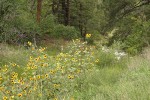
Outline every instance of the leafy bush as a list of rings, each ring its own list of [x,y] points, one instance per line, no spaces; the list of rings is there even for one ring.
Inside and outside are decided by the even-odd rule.
[[[52,36],[57,38],[70,39],[68,40],[72,39],[75,39],[79,37],[79,32],[73,27],[61,25],[56,25],[54,28],[54,30],[52,34]]]
[[[27,6],[25,6],[26,1],[19,1],[7,0],[3,0],[0,3],[2,6],[1,12],[3,12],[3,15],[1,16],[0,25],[0,42],[15,43],[24,43],[28,41],[28,40],[32,41],[34,34],[39,33],[40,33],[40,29],[37,23],[36,24],[36,20],[31,12],[29,11],[28,10]]]
[[[135,17],[127,16],[129,17],[125,18],[123,23],[119,23],[118,30],[114,33],[112,38],[109,40],[109,44],[111,44],[116,40],[122,43],[122,49],[129,53],[133,55],[140,53],[143,49],[145,47],[149,45],[150,41],[149,42],[150,38],[150,21],[148,20],[143,19],[139,17]],[[123,27],[120,27],[121,26]]]
[[[132,34],[128,36],[124,42],[125,46],[124,44],[124,48],[128,53],[136,55],[134,54],[136,54],[142,51],[145,46],[148,46],[150,41],[149,42],[150,37],[149,32],[149,27],[150,27],[148,23],[150,22],[140,22],[142,21],[137,19],[137,21],[136,25],[134,25],[132,30]]]
[[[45,33],[49,34],[52,34],[53,32],[55,24],[56,25],[54,20],[54,16],[50,15],[48,16],[47,17],[42,19],[40,24],[41,32],[40,34],[47,34]]]

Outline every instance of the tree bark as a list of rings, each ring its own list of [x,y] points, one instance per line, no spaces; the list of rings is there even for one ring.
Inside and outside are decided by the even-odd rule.
[[[78,11],[79,15],[79,27],[81,36],[84,37],[83,29],[82,16],[82,4],[80,2],[79,7],[79,13]]]
[[[61,11],[63,19],[62,22],[65,26],[66,24],[66,0],[62,0],[61,2],[62,6],[62,11]]]
[[[39,24],[41,20],[41,16],[42,4],[42,0],[37,0],[37,21]]]
[[[66,7],[66,19],[64,20],[66,20],[65,24],[67,25],[65,26],[70,25],[70,0],[67,0],[66,4],[67,2]]]
[[[59,1],[53,0],[52,3],[52,12],[54,16],[58,11],[59,3]]]

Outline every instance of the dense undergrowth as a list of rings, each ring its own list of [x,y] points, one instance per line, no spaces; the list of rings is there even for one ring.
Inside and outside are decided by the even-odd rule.
[[[79,40],[74,40],[61,50],[58,50],[58,52],[49,54],[50,51],[46,50],[46,48],[42,48],[35,49],[29,41],[29,49],[19,48],[15,47],[11,47],[7,45],[1,45],[0,56],[1,59],[0,62],[1,67],[0,72],[0,99],[9,100],[23,100],[27,99],[36,100],[115,100],[119,99],[124,100],[137,100],[149,99],[149,72],[150,64],[148,61],[148,56],[144,56],[149,53],[143,54],[143,57],[133,57],[131,58],[126,54],[122,52],[115,49],[103,47],[98,44],[94,46],[89,45]]]

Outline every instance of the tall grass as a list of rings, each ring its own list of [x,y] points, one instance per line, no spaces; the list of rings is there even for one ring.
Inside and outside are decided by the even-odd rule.
[[[72,42],[65,48],[66,50],[62,53],[58,53],[61,49],[61,47],[56,48],[48,47],[48,51],[44,52],[44,56],[42,53],[41,57],[45,56],[49,59],[43,61],[39,61],[40,63],[33,63],[36,65],[41,66],[41,63],[44,63],[50,66],[41,69],[45,71],[37,70],[32,70],[32,72],[41,73],[41,75],[47,75],[48,70],[57,69],[57,65],[68,66],[63,71],[67,71],[61,75],[61,70],[51,77],[52,81],[48,81],[47,77],[41,81],[36,81],[40,83],[37,88],[40,89],[35,92],[39,91],[46,97],[42,97],[38,95],[33,93],[28,97],[22,97],[27,98],[31,97],[35,100],[44,100],[49,98],[45,96],[48,92],[44,93],[48,88],[53,89],[54,95],[56,91],[58,97],[57,100],[95,100],[149,100],[150,98],[150,70],[150,64],[149,60],[150,54],[148,47],[143,54],[134,57],[130,57],[126,56],[118,59],[118,58],[115,54],[116,51],[113,49],[107,50],[103,50],[102,47],[97,47],[99,48],[88,46],[79,42],[78,43]],[[14,47],[9,46],[5,44],[0,44],[0,65],[4,65],[10,62],[14,62],[22,66],[26,67],[30,56],[33,55],[32,57],[37,56],[41,56],[37,53],[33,52],[29,49]],[[63,87],[59,89],[50,87],[46,85],[44,86],[41,83],[53,85],[53,82],[61,83]],[[81,73],[77,75],[72,71],[79,68],[81,68]],[[75,78],[71,79],[71,80],[66,77],[71,78],[70,74],[74,74]],[[51,95],[49,99],[56,99]],[[83,62],[82,68],[79,63]],[[28,76],[31,75],[27,70]],[[28,79],[24,82],[28,83]],[[67,64],[65,60],[68,60]],[[30,84],[32,88],[33,84]],[[16,98],[18,100],[21,98]],[[43,86],[44,87],[39,87],[39,86]],[[52,53],[50,52],[55,51]],[[64,77],[61,76],[64,75]],[[94,63],[94,68],[93,66]],[[1,75],[4,76],[6,75]],[[48,74],[50,76],[52,76]]]
[[[92,100],[149,100],[150,98],[150,78],[150,64],[149,59],[148,59],[150,55],[149,56],[149,51],[146,52],[145,51],[143,56],[143,54],[139,56],[134,57],[129,59],[130,63],[128,63],[128,69],[125,70],[121,72],[122,71],[118,71],[120,73],[119,77],[115,78],[117,74],[117,72],[116,70],[116,73],[114,75],[110,73],[107,73],[107,74],[111,74],[112,79],[116,79],[117,81],[115,83],[111,81],[108,82],[113,84],[109,85],[111,84],[107,85],[108,84],[103,85],[99,86],[101,87],[97,87],[97,92],[96,96],[93,96]],[[110,76],[105,73],[102,75]],[[106,71],[110,70],[112,69],[109,69]],[[106,78],[105,78],[106,80],[108,79]]]
[[[4,65],[10,63],[10,62],[14,62],[18,64],[22,65],[26,64],[27,60],[27,59],[31,53],[31,52],[23,47],[12,46],[5,44],[0,44],[0,65]]]

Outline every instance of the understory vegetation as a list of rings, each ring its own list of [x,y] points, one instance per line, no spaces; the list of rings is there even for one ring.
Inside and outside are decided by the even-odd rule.
[[[150,0],[0,0],[0,100],[149,100],[150,98],[150,61]]]
[[[38,100],[38,99],[43,100],[114,100],[118,99],[127,100],[138,100],[149,99],[149,70],[150,66],[148,53],[149,53],[147,48],[144,53],[138,56],[132,57],[121,51],[117,51],[117,50],[113,48],[109,48],[102,46],[98,45],[88,45],[87,43],[77,39],[67,44],[67,46],[63,48],[64,49],[53,54],[49,54],[46,47],[35,48],[30,41],[28,43],[29,49],[15,47],[11,47],[5,44],[1,45],[1,50],[0,55],[3,59],[1,60],[0,79],[1,84],[0,88],[1,92],[0,95],[1,99],[8,100],[16,99],[19,100],[29,99]]]
[[[40,41],[48,37],[50,41],[50,39],[61,39],[70,40],[78,38],[83,38],[84,41],[86,34],[91,34],[92,38],[89,41],[90,44],[94,44],[94,41],[100,40],[102,45],[112,46],[116,42],[120,44],[120,49],[121,49],[133,55],[135,55],[142,52],[143,48],[149,46],[150,42],[150,13],[149,15],[150,9],[150,1],[148,0],[106,0],[43,0],[45,1],[39,0],[1,0],[0,5],[1,9],[0,10],[0,42],[4,42],[9,44],[22,45],[29,41],[33,42],[37,46],[40,42]]]

